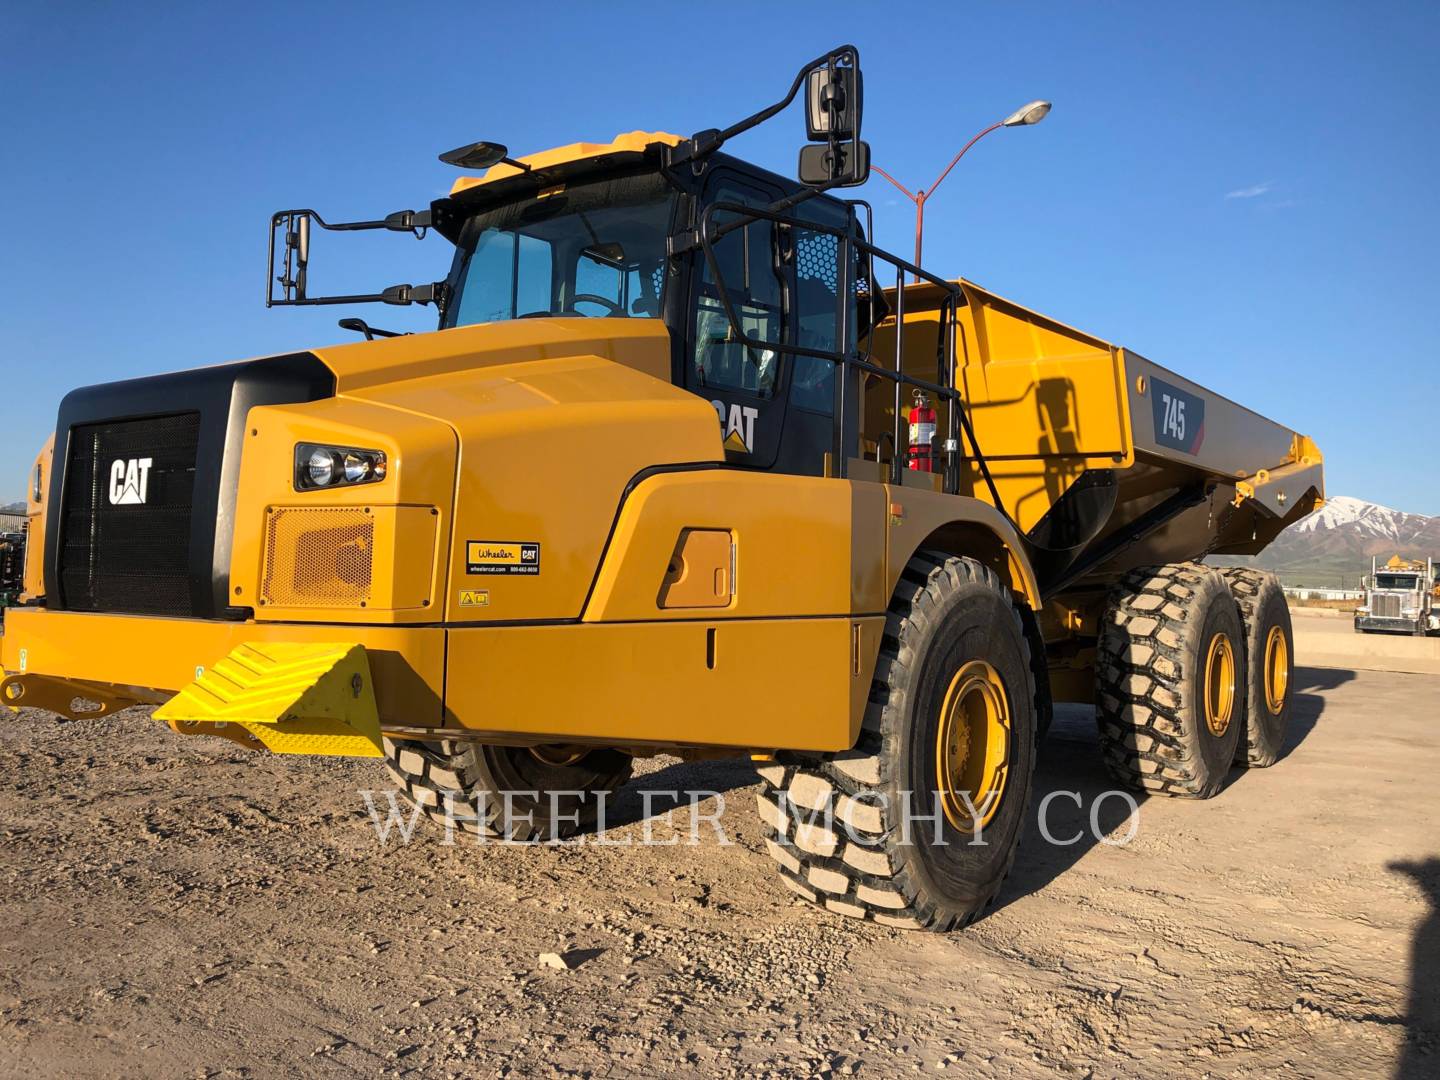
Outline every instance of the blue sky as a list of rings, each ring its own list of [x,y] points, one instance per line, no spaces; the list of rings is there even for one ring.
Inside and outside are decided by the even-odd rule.
[[[17,498],[63,392],[74,386],[345,340],[334,319],[352,313],[404,330],[434,325],[429,309],[269,310],[260,302],[266,221],[272,209],[309,205],[338,220],[425,206],[456,174],[434,155],[479,137],[506,142],[518,153],[638,128],[686,132],[727,123],[778,97],[801,62],[843,40],[859,45],[866,74],[866,133],[877,163],[912,187],[929,183],[969,135],[1033,97],[1054,100],[1054,113],[1037,128],[999,131],[974,148],[927,208],[926,262],[1126,346],[1315,437],[1327,455],[1329,491],[1440,515],[1440,473],[1435,468],[1438,125],[1428,112],[1440,89],[1440,8],[1433,4],[1220,3],[1207,5],[974,3],[902,10],[872,5],[717,4],[376,5],[6,4],[0,17],[1,201],[7,217],[0,269],[0,501]],[[382,235],[316,241],[311,282],[358,290],[440,277],[449,259],[444,240]],[[778,171],[792,172],[803,125],[797,112],[744,137],[729,149]],[[867,187],[882,244],[908,252],[913,210],[877,177]]]

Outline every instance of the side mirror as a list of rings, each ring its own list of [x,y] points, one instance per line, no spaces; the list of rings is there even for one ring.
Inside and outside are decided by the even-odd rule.
[[[308,262],[308,257],[310,233],[310,215],[305,215],[298,218],[296,231],[287,237],[287,244],[294,247],[296,251],[297,262],[302,270]]]
[[[422,239],[432,225],[434,211],[398,211],[378,220],[339,223],[326,221],[313,209],[297,209],[276,212],[271,218],[269,235],[266,307],[369,302],[382,302],[395,304],[434,303],[443,306],[447,298],[444,282],[420,286],[394,286],[378,293],[339,296],[311,297],[307,291],[308,262],[312,227],[341,232],[376,230],[408,233]]]
[[[295,275],[298,295],[303,298],[305,294],[308,262],[311,218],[307,215],[297,218],[295,231],[287,233],[287,247],[293,247],[295,256]]]
[[[800,182],[810,187],[854,186],[865,182],[869,172],[869,148],[860,138],[863,107],[863,82],[857,50],[846,45],[817,61],[803,75],[807,135],[811,144],[801,149],[798,172]]]
[[[865,141],[839,142],[832,145],[821,143],[804,146],[800,152],[797,174],[801,183],[811,187],[827,186],[833,183],[843,187],[857,186],[866,182],[870,169],[870,148]]]
[[[306,290],[311,220],[314,211],[298,210],[275,215],[271,225],[271,269],[272,285],[279,283],[284,299],[302,301],[307,299]],[[277,230],[282,233],[283,254],[280,274],[274,274],[274,241]]]
[[[526,172],[532,171],[532,167],[510,157],[507,146],[500,143],[480,141],[448,151],[439,155],[439,161],[463,169],[475,169],[488,168],[500,163],[504,163]]]
[[[858,66],[839,67],[828,62],[811,70],[806,78],[806,108],[807,136],[810,141],[859,138],[863,100],[863,80]]]

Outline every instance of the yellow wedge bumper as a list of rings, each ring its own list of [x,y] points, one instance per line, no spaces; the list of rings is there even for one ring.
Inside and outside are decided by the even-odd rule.
[[[237,741],[252,739],[275,753],[381,757],[380,725],[368,660],[363,646],[351,643],[243,642],[152,714],[181,734],[216,734],[236,739],[236,734],[226,730],[232,724],[244,733]]]

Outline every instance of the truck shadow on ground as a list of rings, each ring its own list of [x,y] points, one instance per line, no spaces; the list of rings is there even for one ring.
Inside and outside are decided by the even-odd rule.
[[[1395,1075],[1398,1080],[1415,1080],[1440,1076],[1440,857],[1431,857],[1419,862],[1396,862],[1388,865],[1388,870],[1408,876],[1423,892],[1429,903],[1429,909],[1413,940],[1410,961],[1410,993],[1406,1016],[1406,1036]]]
[[[756,784],[758,780],[754,766],[747,758],[674,763],[634,777],[616,793],[606,813],[606,828],[617,828],[664,816],[676,810],[675,821],[683,826],[682,815],[695,800],[699,802]],[[718,807],[705,806],[701,812],[708,815],[715,812]]]
[[[1305,667],[1297,667],[1293,671],[1291,690],[1291,710],[1285,743],[1281,753],[1280,762],[1290,756],[1315,727],[1326,707],[1323,694],[1355,679],[1355,672],[1349,669]],[[1234,782],[1237,776],[1243,774],[1243,769],[1231,775],[1230,783]]]
[[[1141,808],[1148,797],[1144,792],[1126,790],[1127,800],[1102,763],[1092,706],[1062,704],[1057,706],[1055,723],[1039,755],[1029,818],[1016,863],[992,910],[997,910],[1044,887],[1066,873],[1102,839],[1121,840],[1132,826],[1132,807]],[[758,781],[753,764],[744,758],[673,763],[638,775],[616,793],[606,812],[606,828],[617,828],[674,814],[677,824],[694,799],[701,801],[754,785]],[[1320,721],[1325,708],[1325,694],[1356,678],[1349,669],[1298,667],[1293,672],[1291,716],[1280,762],[1294,753]],[[1246,775],[1246,769],[1233,769],[1224,787],[1228,788]]]
[[[1013,869],[992,908],[992,912],[1040,890],[1068,871],[1104,837],[1119,839],[1130,829],[1133,807],[1142,807],[1148,796],[1140,791],[1125,791],[1124,796],[1103,765],[1092,706],[1057,704],[1055,719],[1037,762],[1029,819]]]
[[[992,911],[1042,889],[1071,869],[1086,853],[1105,840],[1121,841],[1136,823],[1132,818],[1149,798],[1147,793],[1123,788],[1107,772],[1102,762],[1093,707],[1060,703],[1052,729],[1038,760],[1028,825],[1014,867]],[[1326,706],[1324,694],[1355,678],[1354,672],[1346,669],[1296,667],[1291,684],[1291,713],[1279,764],[1295,752],[1319,722]],[[1248,774],[1238,767],[1230,773],[1220,794]]]

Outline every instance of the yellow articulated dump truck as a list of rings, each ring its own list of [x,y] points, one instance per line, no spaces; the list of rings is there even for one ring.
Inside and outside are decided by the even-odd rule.
[[[895,925],[947,930],[976,918],[1001,886],[1028,816],[1035,759],[1055,701],[1095,702],[1103,757],[1117,781],[1156,793],[1209,798],[1234,766],[1268,766],[1282,750],[1294,651],[1285,603],[1270,575],[1203,566],[1207,553],[1253,553],[1322,501],[1322,457],[1312,442],[1137,354],[875,248],[866,204],[842,195],[868,176],[858,53],[844,46],[802,68],[781,100],[734,125],[684,138],[642,131],[515,158],[499,143],[473,143],[441,157],[468,172],[426,210],[335,224],[308,210],[281,211],[271,221],[269,303],[433,303],[437,331],[398,335],[346,318],[362,341],[80,389],[68,395],[31,478],[25,596],[5,617],[3,702],[69,713],[78,697],[109,711],[144,702],[177,733],[219,735],[260,751],[382,756],[408,799],[483,836],[559,839],[588,828],[638,755],[754,756],[763,783],[759,806],[783,883],[830,911]],[[309,288],[311,235],[358,229],[439,234],[455,248],[446,280],[345,297]],[[807,123],[795,181],[745,163],[722,148],[800,98]]]

